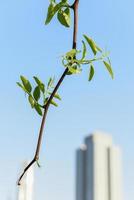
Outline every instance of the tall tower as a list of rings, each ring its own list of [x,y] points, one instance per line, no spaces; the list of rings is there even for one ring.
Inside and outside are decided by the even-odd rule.
[[[18,189],[18,195],[17,200],[33,200],[33,191],[34,175],[34,170],[33,165],[27,172],[24,176],[22,180],[21,184]],[[23,169],[26,165],[27,167],[27,163],[26,161],[23,165]]]
[[[76,200],[122,200],[122,172],[121,157],[121,153],[120,148],[114,145],[113,144],[112,138],[110,135],[99,132],[95,132],[95,133],[85,138],[85,144],[77,150],[76,169]]]

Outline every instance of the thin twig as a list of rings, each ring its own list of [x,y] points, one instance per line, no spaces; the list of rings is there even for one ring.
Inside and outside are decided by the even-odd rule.
[[[41,145],[42,140],[43,132],[45,125],[47,113],[50,105],[51,101],[56,93],[57,91],[64,79],[67,74],[68,70],[68,68],[66,68],[58,82],[55,87],[47,102],[47,103],[44,107],[44,111],[42,119],[40,128],[39,133],[37,144],[37,145],[34,158],[33,159],[27,166],[24,170],[19,179],[18,180],[18,185],[22,184],[21,183],[21,181],[23,177],[30,167],[37,161],[38,161],[39,157],[39,156]],[[75,49],[76,49],[77,43],[77,39],[78,23],[78,6],[79,0],[75,0],[72,6],[70,7],[73,9],[74,13],[74,24],[73,37],[73,41],[72,48]]]
[[[24,170],[18,181],[18,185],[21,185],[21,180],[23,176],[24,176],[26,172],[34,163],[35,161],[36,163],[35,157],[28,165]]]

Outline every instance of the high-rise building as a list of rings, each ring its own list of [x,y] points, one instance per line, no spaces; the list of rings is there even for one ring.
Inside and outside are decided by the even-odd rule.
[[[80,147],[77,151],[76,166],[76,200],[122,200],[122,169],[121,156],[121,152],[119,147],[113,144],[112,138],[109,134],[105,134],[100,132],[96,132],[91,135],[85,138],[85,144]]]
[[[21,184],[18,188],[18,193],[17,200],[33,200],[33,192],[34,176],[34,169],[32,165],[24,176],[21,182]],[[27,166],[28,163],[26,161],[23,165],[23,170],[25,166]]]

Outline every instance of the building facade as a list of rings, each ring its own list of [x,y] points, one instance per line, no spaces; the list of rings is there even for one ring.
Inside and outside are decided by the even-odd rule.
[[[110,135],[99,132],[97,132],[85,138],[85,143],[82,147],[77,150],[76,169],[76,200],[122,200],[122,171],[121,156],[121,152],[119,147],[113,144],[112,138]]]

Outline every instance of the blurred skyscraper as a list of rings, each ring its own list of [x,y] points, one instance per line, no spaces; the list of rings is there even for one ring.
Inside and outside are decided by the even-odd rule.
[[[17,200],[33,200],[33,192],[34,176],[34,169],[32,166],[27,172],[23,178],[21,184],[18,188],[18,193]],[[26,161],[23,165],[23,170],[24,168],[27,164],[27,163]]]
[[[98,132],[96,132],[93,134],[85,138],[85,144],[80,147],[77,151],[76,174],[76,200],[122,200],[122,172],[121,155],[120,148],[114,145],[113,144],[112,138],[110,135]]]

